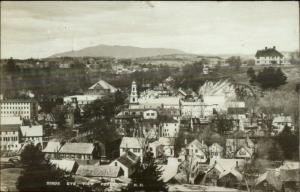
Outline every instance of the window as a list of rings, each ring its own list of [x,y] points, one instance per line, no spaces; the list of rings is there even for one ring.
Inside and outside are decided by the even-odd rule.
[[[198,153],[198,149],[195,149],[195,152]]]
[[[115,166],[117,166],[117,162],[115,162]]]
[[[151,116],[154,116],[156,114],[152,113],[151,112]]]

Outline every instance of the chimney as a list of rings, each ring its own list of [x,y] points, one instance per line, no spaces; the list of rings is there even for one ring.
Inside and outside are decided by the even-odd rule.
[[[236,161],[236,168],[238,169],[239,168],[238,161]]]
[[[273,46],[274,51],[276,48],[276,46]]]
[[[267,47],[265,47],[265,50],[267,50]]]

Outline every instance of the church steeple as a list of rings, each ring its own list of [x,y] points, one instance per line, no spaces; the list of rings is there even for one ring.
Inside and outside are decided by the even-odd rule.
[[[138,104],[138,97],[137,90],[137,86],[135,81],[133,81],[132,84],[131,89],[130,100],[130,104]]]

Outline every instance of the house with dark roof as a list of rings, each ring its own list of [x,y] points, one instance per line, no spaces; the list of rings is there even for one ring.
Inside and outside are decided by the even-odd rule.
[[[274,48],[271,48],[265,47],[265,49],[259,50],[256,52],[255,57],[255,64],[258,65],[268,65],[279,64],[277,65],[287,64],[289,63],[287,59],[285,58],[283,54],[278,51],[277,51],[275,46],[272,47]]]
[[[120,168],[124,174],[124,177],[128,178],[129,177],[135,172],[136,168],[136,166],[140,158],[130,151],[128,149],[124,154],[110,163],[110,166],[115,166],[120,167]]]

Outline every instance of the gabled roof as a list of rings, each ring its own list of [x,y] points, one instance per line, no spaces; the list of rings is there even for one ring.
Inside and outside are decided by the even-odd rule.
[[[223,178],[224,177],[229,174],[231,174],[236,177],[238,181],[242,181],[243,177],[241,173],[234,168],[233,168],[229,170],[227,170],[223,172],[219,175],[219,179]]]
[[[123,137],[120,145],[120,148],[142,148],[145,143],[145,139],[144,138],[130,137]]]
[[[253,150],[250,148],[246,146],[241,146],[236,152],[236,156],[239,156],[238,152],[241,150],[245,150],[245,152],[249,154],[251,157],[253,154]]]
[[[191,143],[187,144],[189,145],[187,146],[194,145],[199,149],[202,150],[205,149],[203,150],[208,150],[208,146],[204,143],[201,143],[198,139],[194,139]]]
[[[120,171],[120,167],[116,166],[102,165],[104,166],[90,165],[80,165],[77,171],[76,170],[76,175],[79,175],[89,177],[106,177],[115,178],[119,176]]]
[[[267,48],[260,50],[258,50],[255,55],[256,58],[263,57],[283,57],[283,55],[278,51],[274,48],[269,48],[265,47]]]
[[[60,142],[50,141],[46,144],[48,145],[43,149],[43,152],[48,153],[56,153],[60,150],[61,146]]]
[[[94,150],[94,146],[93,143],[65,143],[61,148],[59,152],[60,153],[64,153],[81,154],[92,154],[93,150]]]
[[[217,143],[213,143],[213,144],[209,146],[209,150],[210,149],[215,146],[216,147],[222,151],[223,151],[223,147],[219,144]]]
[[[128,150],[128,151],[121,156],[117,159],[116,160],[120,163],[128,168],[132,167],[132,166],[136,165],[139,159],[139,157],[135,155],[135,154]]]
[[[89,90],[95,90],[99,89],[110,90],[111,93],[118,91],[117,90],[116,88],[105,81],[103,80],[101,80],[99,81],[90,87],[89,86]]]
[[[239,168],[243,168],[245,163],[245,160],[243,159],[213,159],[210,161],[210,165],[213,165],[218,171],[222,172],[230,170],[234,168],[238,165]]]
[[[68,160],[64,159],[62,160],[50,160],[50,162],[51,164],[56,166],[58,168],[65,171],[70,172],[72,171],[75,165],[75,161],[73,160]]]
[[[8,132],[19,131],[20,125],[18,124],[10,124],[8,125],[0,125],[0,132]]]
[[[43,135],[43,126],[41,125],[38,125],[34,126],[21,126],[21,133],[23,137],[42,137]]]
[[[276,175],[276,170],[269,170],[263,174],[256,179],[255,182],[255,186],[256,186],[263,182],[264,181],[266,181],[276,189],[279,191],[280,190],[281,190],[282,183],[279,177],[279,176],[278,172]]]

